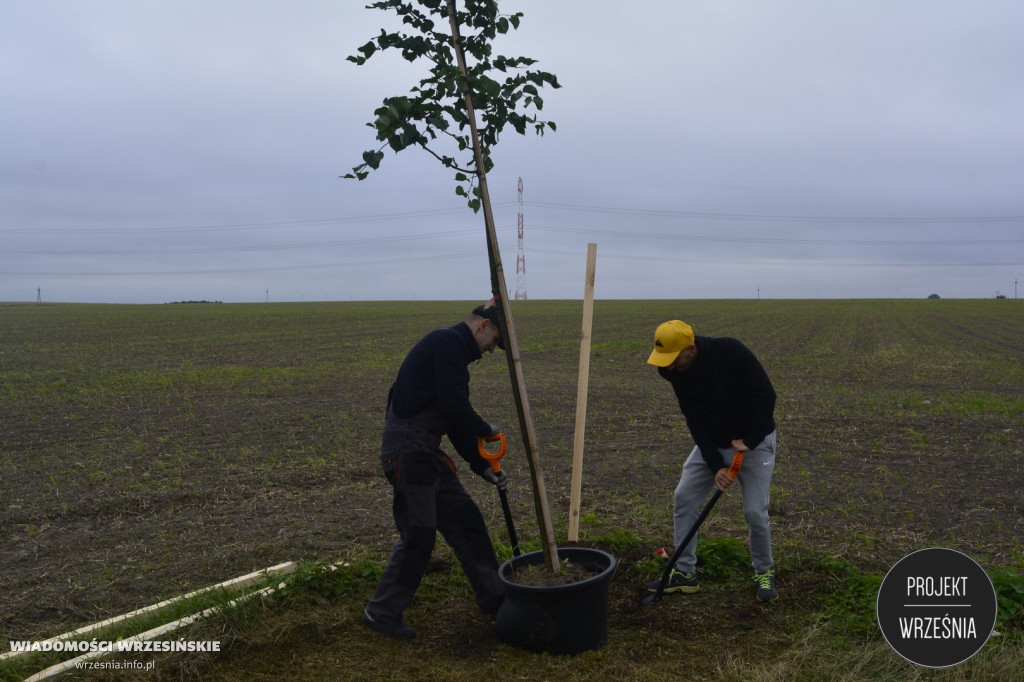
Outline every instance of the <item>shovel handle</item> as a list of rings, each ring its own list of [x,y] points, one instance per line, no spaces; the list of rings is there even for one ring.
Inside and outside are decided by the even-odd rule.
[[[735,479],[742,465],[744,456],[744,452],[736,449],[733,460],[727,472],[730,477],[731,478]]]
[[[511,511],[507,497],[506,491],[499,489],[499,496],[513,553],[517,557],[521,555],[521,551],[514,525]]]
[[[684,549],[693,537],[723,492],[722,490],[717,490],[706,504],[684,539],[676,548],[673,554],[666,563],[657,590],[653,593],[646,596],[640,603],[644,606],[651,606],[659,601],[663,594],[671,573]],[[734,480],[742,465],[744,455],[743,451],[736,450],[731,464],[727,472]]]
[[[506,453],[507,449],[506,439],[504,433],[499,433],[493,436],[478,437],[478,452],[482,458],[489,463],[493,472],[498,473],[501,471],[500,460]],[[487,443],[500,442],[500,447],[497,453],[490,452],[487,448]]]
[[[496,474],[501,473],[500,460],[506,453],[507,445],[504,433],[495,434],[497,435],[478,438],[478,454],[490,464],[492,471]],[[511,513],[506,491],[499,488],[499,496],[513,552],[516,557],[520,556],[521,552]],[[499,442],[500,446],[497,454],[487,450],[487,443]]]

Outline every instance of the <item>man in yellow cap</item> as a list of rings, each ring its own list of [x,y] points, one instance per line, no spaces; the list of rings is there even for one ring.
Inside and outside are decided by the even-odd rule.
[[[678,319],[659,324],[655,334],[655,347],[648,360],[672,386],[695,444],[684,464],[682,474],[674,495],[674,530],[677,546],[684,538],[698,517],[701,504],[713,486],[723,491],[734,483],[727,472],[736,451],[744,452],[743,464],[737,476],[741,486],[743,513],[749,529],[749,541],[758,599],[766,602],[777,598],[768,513],[770,484],[775,462],[776,441],[774,413],[776,394],[763,366],[745,345],[733,338],[696,336],[689,325]],[[697,539],[695,534],[672,571],[664,592],[692,593],[699,591],[695,552]],[[646,586],[650,592],[656,592],[660,581],[656,580]]]

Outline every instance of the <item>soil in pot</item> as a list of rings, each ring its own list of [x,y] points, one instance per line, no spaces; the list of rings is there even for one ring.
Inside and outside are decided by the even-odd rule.
[[[547,586],[564,585],[583,581],[599,574],[601,570],[593,566],[572,562],[567,559],[561,562],[559,573],[552,572],[543,564],[532,564],[520,567],[512,567],[506,577],[508,581],[525,586]]]

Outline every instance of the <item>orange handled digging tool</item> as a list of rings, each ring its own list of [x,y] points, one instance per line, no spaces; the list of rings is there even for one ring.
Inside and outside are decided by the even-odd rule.
[[[482,437],[478,438],[478,451],[481,457],[490,464],[492,472],[498,475],[501,471],[500,460],[506,453],[507,444],[503,432],[494,436]],[[498,490],[513,554],[518,557],[521,553],[513,522],[510,508],[508,503],[506,490],[499,488]],[[496,453],[490,452],[487,448],[488,442],[500,442],[500,450]]]
[[[660,600],[668,583],[670,575],[683,551],[694,536],[714,505],[722,494],[723,490],[717,490],[705,506],[684,539],[677,547],[675,551],[668,561],[656,591],[644,598],[640,603],[644,606],[652,606]],[[742,464],[744,452],[737,450],[728,471],[730,477],[734,480]]]

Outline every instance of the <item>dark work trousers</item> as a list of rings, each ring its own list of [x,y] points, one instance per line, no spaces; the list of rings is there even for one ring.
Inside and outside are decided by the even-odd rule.
[[[497,559],[481,512],[458,478],[455,466],[439,447],[443,427],[432,413],[422,413],[411,419],[400,419],[389,410],[382,442],[381,461],[384,472],[394,489],[393,516],[400,535],[367,608],[369,615],[378,622],[393,624],[403,622],[403,613],[411,602],[424,574],[434,546],[438,529],[453,550],[472,587],[478,606],[486,613],[496,612],[504,597],[504,587],[499,578]]]

